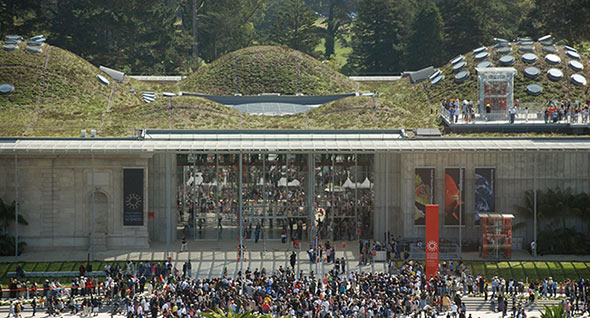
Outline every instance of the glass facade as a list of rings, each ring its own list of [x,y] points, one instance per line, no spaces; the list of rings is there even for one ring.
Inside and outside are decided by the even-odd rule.
[[[178,154],[178,192],[178,220],[180,236],[196,240],[238,240],[240,234],[239,191],[242,191],[243,236],[246,241],[264,241],[269,240],[308,241],[317,233],[324,240],[352,240],[372,237],[373,190],[374,176],[373,168],[374,156],[370,154],[251,154],[242,154],[242,171],[239,166],[239,154],[213,154]],[[240,188],[239,176],[242,172],[242,183]]]

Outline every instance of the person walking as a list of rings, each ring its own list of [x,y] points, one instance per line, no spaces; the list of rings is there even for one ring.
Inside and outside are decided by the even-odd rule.
[[[13,317],[17,317],[15,315],[15,309],[16,305],[15,302],[11,302],[9,306],[9,312],[7,317],[9,318]]]
[[[15,318],[21,318],[22,306],[20,302],[18,301],[17,301],[14,306],[14,312]]]
[[[35,316],[36,312],[37,302],[37,297],[33,297],[33,299],[31,303],[31,306],[33,310],[32,316]]]

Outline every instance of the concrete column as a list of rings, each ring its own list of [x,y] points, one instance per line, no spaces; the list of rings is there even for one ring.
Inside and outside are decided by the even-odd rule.
[[[147,219],[150,240],[157,242],[166,242],[166,226],[167,222],[166,215],[166,156],[169,156],[170,165],[169,169],[170,175],[170,185],[171,193],[170,197],[171,213],[170,219],[172,232],[171,233],[171,241],[175,241],[177,237],[176,229],[177,225],[177,214],[175,201],[176,199],[176,161],[176,154],[171,154],[157,153],[149,160],[148,175],[148,203],[149,211],[154,212],[154,219]]]

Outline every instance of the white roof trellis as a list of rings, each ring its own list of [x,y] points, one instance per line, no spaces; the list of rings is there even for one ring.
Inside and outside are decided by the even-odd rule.
[[[459,151],[590,151],[590,138],[470,138],[448,138],[414,139],[405,138],[403,131],[365,132],[354,131],[346,132],[290,133],[275,133],[271,131],[265,133],[260,132],[252,133],[239,132],[215,133],[200,133],[196,132],[188,134],[160,133],[146,134],[145,138],[0,138],[0,155],[58,153],[84,153],[131,154],[166,152],[186,153],[195,152],[337,152],[372,152],[376,153],[393,152],[434,152]]]

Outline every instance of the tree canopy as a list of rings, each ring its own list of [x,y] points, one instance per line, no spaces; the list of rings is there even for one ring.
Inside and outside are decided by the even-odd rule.
[[[253,45],[280,44],[328,59],[336,53],[336,42],[340,40],[340,46],[350,46],[352,50],[342,71],[350,73],[364,73],[379,74],[405,71],[441,63],[456,55],[490,42],[495,37],[510,39],[525,35],[535,37],[550,34],[570,45],[576,45],[590,40],[590,30],[586,25],[590,18],[590,7],[587,0],[489,0],[485,1],[467,0],[214,0],[131,0],[127,1],[53,0],[40,1],[24,0],[8,0],[0,2],[0,35],[19,34],[26,36],[45,34],[50,43],[76,53],[96,65],[104,65],[135,74],[186,74],[195,71],[201,61],[208,63],[229,52]]]

